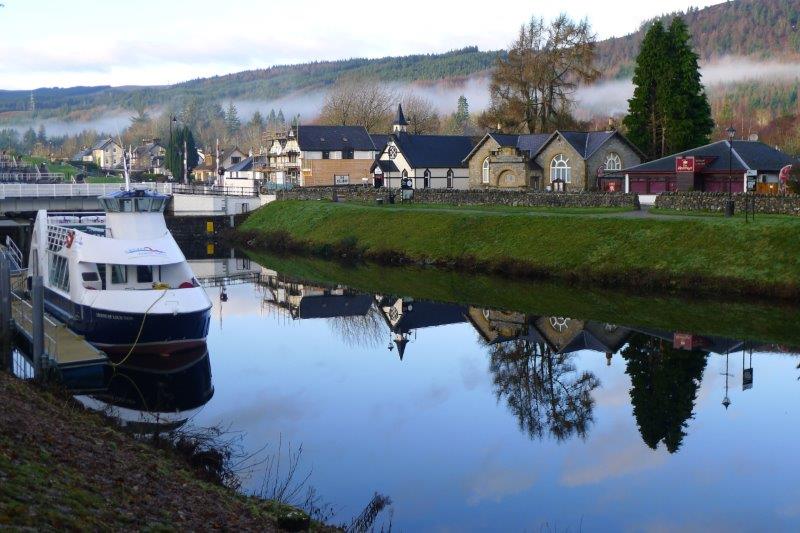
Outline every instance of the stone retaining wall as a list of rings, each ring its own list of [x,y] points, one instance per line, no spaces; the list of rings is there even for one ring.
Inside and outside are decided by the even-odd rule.
[[[730,196],[726,193],[682,192],[661,193],[656,199],[655,207],[680,211],[700,211],[723,212],[726,201],[731,197],[735,202],[735,211],[744,211],[746,198],[755,203],[755,213],[772,214],[780,214],[800,216],[800,195],[775,196],[771,195],[746,195],[739,193]]]
[[[165,216],[165,220],[167,227],[176,240],[199,239],[203,242],[212,241],[225,234],[228,229],[239,225],[248,217],[248,213],[233,215],[193,216]]]
[[[526,190],[475,189],[471,190],[445,189],[414,189],[412,202],[431,204],[464,205],[499,205],[533,207],[559,207],[578,208],[615,207],[640,208],[638,194],[592,192],[560,193]],[[400,189],[375,188],[359,186],[340,186],[336,187],[298,187],[288,191],[278,191],[276,200],[332,200],[334,192],[340,201],[352,201],[374,203],[379,199],[389,203],[389,196],[394,195],[396,203],[401,201],[401,193]]]

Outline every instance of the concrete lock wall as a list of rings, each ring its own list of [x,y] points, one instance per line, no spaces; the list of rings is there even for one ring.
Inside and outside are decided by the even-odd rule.
[[[639,200],[636,194],[593,192],[559,193],[529,190],[476,189],[472,190],[442,189],[418,189],[413,191],[413,202],[420,203],[456,205],[497,205],[535,207],[625,207],[639,209]],[[335,192],[339,201],[351,201],[375,203],[379,198],[388,204],[390,195],[395,195],[395,202],[400,202],[402,192],[398,189],[359,187],[343,187],[303,187],[277,193],[277,200],[331,200]]]
[[[192,194],[174,194],[168,211],[176,216],[221,215],[234,215],[249,212],[268,202],[266,197],[231,196]]]
[[[800,216],[800,195],[787,195],[783,196],[769,195],[746,195],[739,193],[730,196],[726,193],[686,192],[670,192],[660,194],[656,199],[655,208],[671,209],[681,211],[701,211],[724,212],[725,204],[730,198],[734,200],[736,211],[744,211],[747,199],[751,200],[750,209],[755,205],[755,213],[792,215]]]
[[[169,216],[165,217],[166,225],[176,240],[201,239],[205,239],[202,242],[213,240],[225,234],[231,227],[235,227],[241,224],[247,217],[249,213],[244,214],[230,215],[188,216]]]

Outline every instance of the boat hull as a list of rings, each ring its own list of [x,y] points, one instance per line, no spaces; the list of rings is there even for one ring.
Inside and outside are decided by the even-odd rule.
[[[47,311],[69,326],[74,332],[85,337],[87,341],[109,354],[145,353],[166,355],[178,351],[202,345],[207,337],[210,321],[211,308],[195,311],[164,314],[150,313],[133,313],[105,310],[74,303],[47,288],[45,302]]]

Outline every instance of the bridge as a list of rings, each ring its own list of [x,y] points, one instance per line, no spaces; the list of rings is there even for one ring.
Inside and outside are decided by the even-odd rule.
[[[65,211],[93,211],[101,208],[96,197],[120,190],[123,186],[117,183],[97,184],[86,183],[82,184],[58,183],[49,184],[41,183],[0,183],[0,212],[11,213],[33,212],[41,209]],[[173,196],[171,212],[177,216],[232,215],[253,210],[274,198],[261,195],[254,188],[228,187],[184,186],[171,183],[147,183],[131,183],[132,189],[148,189]]]

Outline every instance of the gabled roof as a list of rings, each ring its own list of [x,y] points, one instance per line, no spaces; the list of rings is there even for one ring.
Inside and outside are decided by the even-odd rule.
[[[382,152],[386,146],[389,140],[389,134],[370,134],[370,138],[371,138],[375,147],[378,152]]]
[[[253,169],[254,158],[251,156],[244,159],[238,163],[232,165],[225,170],[228,172],[240,172],[249,171]]]
[[[347,149],[363,151],[375,151],[375,146],[371,138],[364,126],[330,126],[300,125],[298,129],[298,143],[302,151],[341,151]]]
[[[467,136],[429,135],[414,135],[406,133],[399,133],[391,136],[400,151],[413,168],[459,168],[465,166],[464,160],[473,147],[473,139]]]
[[[798,165],[799,161],[778,150],[758,141],[733,141],[732,148],[727,139],[681,152],[623,170],[622,173],[675,173],[675,158],[693,156],[706,159],[706,165],[697,173],[726,173],[730,170],[740,173],[749,170],[776,172],[787,165]]]
[[[109,138],[98,140],[92,148],[92,150],[101,150],[105,149],[106,146],[111,143],[114,143],[113,139],[109,137]]]
[[[236,146],[234,146],[234,147],[223,150],[223,151],[220,156],[220,162],[224,161],[230,157],[234,152],[237,152],[243,155],[245,155],[245,153]]]
[[[366,316],[373,304],[373,300],[372,296],[364,294],[365,295],[322,295],[306,296],[301,299],[298,311],[298,317],[302,319],[315,318],[326,318],[360,316]]]

